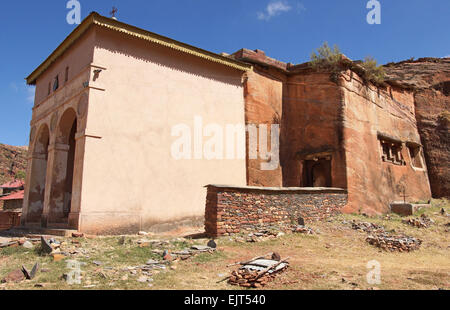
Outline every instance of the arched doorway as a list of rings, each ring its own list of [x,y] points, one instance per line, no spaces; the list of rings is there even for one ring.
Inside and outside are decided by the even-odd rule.
[[[55,156],[53,174],[49,216],[49,222],[55,224],[68,224],[68,217],[71,211],[72,191],[73,178],[75,163],[75,156],[76,144],[75,137],[77,130],[77,119],[75,111],[72,109],[68,109],[62,116],[59,123],[55,147]]]
[[[309,187],[332,187],[331,168],[331,160],[325,159],[317,159],[315,160],[305,160],[303,166],[303,182],[304,186]]]
[[[32,156],[31,169],[30,186],[26,219],[27,223],[40,223],[43,211],[47,168],[48,154],[49,140],[50,134],[47,125],[43,125],[40,129],[33,147],[32,148]]]

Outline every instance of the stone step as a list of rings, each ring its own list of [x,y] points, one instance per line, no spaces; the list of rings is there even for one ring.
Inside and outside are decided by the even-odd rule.
[[[71,229],[55,228],[44,228],[24,227],[15,227],[9,231],[8,230],[8,234],[12,234],[25,235],[23,234],[32,235],[46,235],[51,236],[68,237],[72,236],[72,233],[76,233],[78,231],[76,230]]]
[[[417,212],[419,210],[425,208],[429,208],[432,206],[429,204],[416,204],[400,202],[395,202],[390,204],[391,213],[392,212],[402,216],[410,216]]]

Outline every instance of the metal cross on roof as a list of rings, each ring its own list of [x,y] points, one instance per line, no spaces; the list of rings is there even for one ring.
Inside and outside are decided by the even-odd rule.
[[[115,15],[118,11],[119,10],[115,7],[113,7],[111,12],[110,13],[112,18],[117,17]]]

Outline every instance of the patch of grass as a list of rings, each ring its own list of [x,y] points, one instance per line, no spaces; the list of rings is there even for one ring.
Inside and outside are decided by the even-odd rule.
[[[290,267],[264,289],[367,289],[373,286],[366,283],[367,261],[376,260],[381,264],[382,272],[380,289],[425,289],[450,288],[448,277],[450,269],[450,256],[448,230],[444,225],[450,220],[439,212],[441,208],[449,208],[449,200],[433,200],[431,208],[421,210],[413,216],[419,216],[424,213],[436,222],[429,229],[420,229],[402,223],[403,217],[391,214],[389,219],[385,216],[368,217],[356,214],[336,216],[327,221],[306,224],[320,234],[313,235],[288,234],[279,238],[257,243],[238,243],[227,237],[217,239],[218,249],[214,254],[204,253],[183,261],[168,265],[166,271],[154,271],[149,277],[153,278],[153,282],[140,283],[136,280],[144,274],[139,270],[134,276],[127,268],[145,264],[148,259],[161,260],[160,256],[151,252],[155,247],[139,247],[136,241],[143,238],[136,236],[127,236],[125,244],[119,245],[119,237],[100,237],[92,239],[77,239],[84,253],[55,263],[50,256],[43,256],[36,250],[27,250],[22,247],[0,249],[0,278],[24,265],[30,268],[37,262],[49,272],[39,272],[35,279],[17,284],[0,284],[0,289],[37,289],[34,284],[41,283],[45,284],[44,289],[68,290],[73,289],[136,289],[140,290],[159,289],[207,289],[242,290],[223,282],[219,282],[240,266],[227,267],[229,264],[250,259],[256,256],[276,251],[284,258],[290,257]],[[394,253],[384,252],[368,244],[365,240],[367,234],[353,229],[348,225],[341,224],[345,220],[367,221],[384,226],[388,231],[394,229],[396,234],[403,234],[422,239],[423,243],[420,250],[408,253]],[[68,259],[73,259],[86,264],[81,266],[82,276],[82,285],[69,285],[62,279],[62,275],[69,272],[67,264]],[[167,249],[176,250],[188,248],[193,244],[205,244],[208,240],[171,240],[169,244],[157,248],[161,250]],[[65,247],[73,247],[71,238],[60,240],[65,242]],[[93,264],[94,259],[103,263],[99,266]],[[160,240],[157,235],[151,237]]]
[[[223,251],[216,251],[212,253],[203,253],[195,256],[191,261],[195,263],[205,263],[218,261],[226,259],[227,257],[226,253]]]

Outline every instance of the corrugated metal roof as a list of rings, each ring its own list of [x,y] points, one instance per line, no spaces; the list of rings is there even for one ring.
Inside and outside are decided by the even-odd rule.
[[[0,188],[8,188],[6,189],[15,188],[19,188],[25,185],[23,180],[15,180],[4,184],[0,186]]]
[[[24,190],[22,190],[17,192],[16,192],[4,197],[0,198],[0,201],[19,200],[23,200],[24,198]]]

